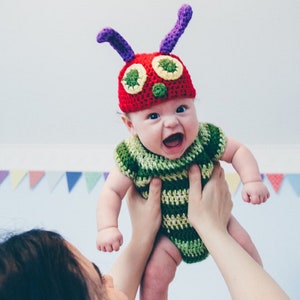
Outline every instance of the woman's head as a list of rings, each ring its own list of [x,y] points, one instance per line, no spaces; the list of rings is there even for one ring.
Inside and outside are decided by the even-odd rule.
[[[58,233],[42,230],[35,229],[16,235],[12,236],[0,244],[0,299],[5,300],[18,299],[27,300],[40,299],[48,300],[70,299],[74,300],[93,299],[107,299],[106,295],[106,291],[101,274],[95,276],[91,276],[89,271],[78,257],[76,252]]]

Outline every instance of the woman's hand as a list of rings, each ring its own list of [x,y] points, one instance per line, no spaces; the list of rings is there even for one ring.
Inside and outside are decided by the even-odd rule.
[[[131,218],[133,234],[132,238],[136,238],[140,240],[151,241],[153,242],[155,238],[161,223],[160,197],[161,193],[161,180],[157,178],[153,178],[150,183],[149,194],[148,200],[144,200],[132,185],[127,194],[127,202],[129,211]]]
[[[192,166],[189,173],[190,183],[188,214],[189,221],[201,237],[206,246],[221,272],[224,279],[228,287],[232,299],[237,299],[250,300],[254,299],[269,300],[287,300],[289,297],[261,266],[230,236],[227,230],[227,226],[233,206],[223,170],[219,165],[216,164],[212,177],[201,191],[200,171],[197,166]]]
[[[153,179],[151,180],[148,200],[143,199],[132,186],[127,193],[127,202],[132,224],[132,238],[115,262],[111,269],[110,273],[114,280],[115,287],[127,295],[129,300],[135,299],[138,288],[141,281],[144,270],[153,246],[156,235],[161,223],[160,197],[161,191],[161,181],[158,179]]]
[[[190,168],[189,173],[190,186],[189,195],[188,218],[189,222],[196,230],[201,237],[205,234],[209,234],[212,229],[220,229],[224,231],[227,230],[227,225],[231,214],[232,206],[233,206],[230,194],[223,170],[219,164],[216,164],[212,176],[202,191],[201,180],[201,174],[198,166],[194,165]]]

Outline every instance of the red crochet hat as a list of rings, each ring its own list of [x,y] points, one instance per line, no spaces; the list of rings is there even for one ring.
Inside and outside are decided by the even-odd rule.
[[[118,89],[119,107],[125,113],[139,111],[169,100],[183,98],[195,98],[196,92],[187,69],[179,57],[170,53],[187,26],[192,16],[192,8],[188,5],[183,5],[178,12],[178,20],[171,32],[165,38],[161,43],[160,51],[148,54],[135,54],[129,45],[120,34],[110,28],[105,28],[98,34],[97,39],[98,43],[109,42],[112,46],[121,56],[126,63],[119,73],[118,82]]]

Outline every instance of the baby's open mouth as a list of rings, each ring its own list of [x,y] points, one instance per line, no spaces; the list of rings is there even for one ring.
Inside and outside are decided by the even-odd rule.
[[[166,147],[170,148],[175,147],[181,144],[183,140],[183,134],[181,133],[177,133],[175,134],[174,134],[170,136],[164,140],[163,139],[163,143]]]

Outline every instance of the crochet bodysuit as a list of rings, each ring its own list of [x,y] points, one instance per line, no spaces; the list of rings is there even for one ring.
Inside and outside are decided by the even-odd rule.
[[[162,156],[157,155],[151,152],[144,147],[136,136],[132,136],[120,143],[115,150],[115,161],[121,172],[132,179],[137,189],[145,199],[148,197],[149,182],[154,177],[159,177],[162,181],[161,203],[162,217],[161,232],[169,237],[179,250],[184,261],[188,263],[198,262],[204,259],[208,256],[208,251],[196,232],[191,226],[187,219],[189,181],[188,176],[188,170],[191,165],[196,163],[201,167],[202,183],[202,188],[209,179],[213,170],[213,162],[219,159],[222,155],[225,149],[226,143],[226,137],[221,129],[209,123],[200,123],[198,135],[193,143],[179,159],[170,160]]]

